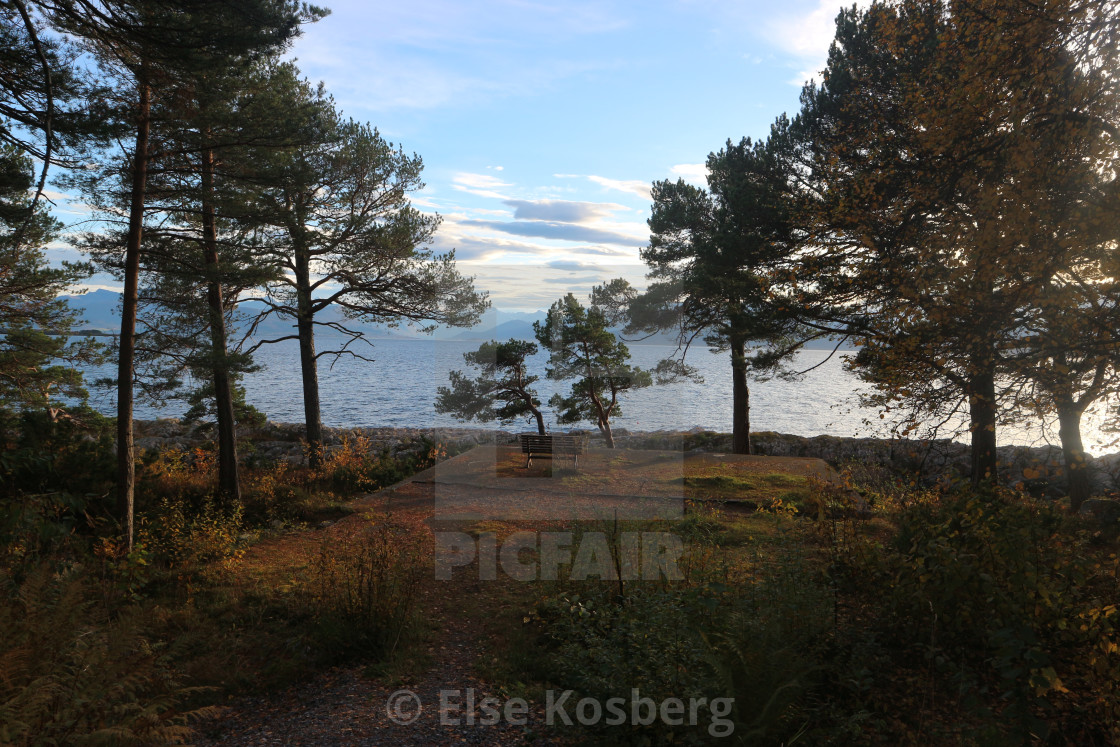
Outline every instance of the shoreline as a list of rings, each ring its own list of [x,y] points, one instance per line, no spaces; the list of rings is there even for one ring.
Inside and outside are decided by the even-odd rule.
[[[866,472],[884,468],[894,475],[913,474],[927,484],[949,484],[966,479],[970,463],[969,445],[943,438],[934,441],[821,435],[810,437],[759,431],[750,435],[757,455],[821,458],[835,468]],[[476,445],[515,443],[518,431],[465,427],[407,428],[393,427],[324,428],[326,447],[337,447],[345,438],[368,438],[370,450],[388,449],[391,454],[413,452],[425,439],[466,449]],[[1057,498],[1065,495],[1065,478],[1059,446],[1004,446],[997,448],[1003,484],[1022,487],[1036,497]],[[697,427],[686,431],[630,431],[624,428],[615,429],[615,441],[619,448],[666,450],[697,453],[730,453],[731,435]],[[269,422],[258,428],[239,429],[240,439],[253,444],[253,458],[303,463],[303,424]],[[186,425],[174,418],[136,421],[136,446],[143,449],[188,448],[213,439],[211,424]],[[1094,494],[1120,492],[1120,452],[1089,458]],[[591,446],[602,445],[602,438],[596,430],[584,430],[591,438]]]

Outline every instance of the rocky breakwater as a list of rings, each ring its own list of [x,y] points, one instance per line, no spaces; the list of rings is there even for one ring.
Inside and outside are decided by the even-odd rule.
[[[835,437],[826,435],[808,437],[768,432],[752,433],[752,442],[756,453],[764,455],[820,458],[840,470],[852,464],[883,467],[898,475],[914,475],[927,484],[944,483],[967,479],[970,469],[969,445],[945,439],[922,440]],[[1005,446],[998,449],[1001,482],[1011,486],[1020,486],[1037,497],[1059,498],[1066,494],[1067,482],[1060,448],[1056,446]],[[620,445],[631,448],[679,448],[686,451],[731,452],[731,435],[698,429],[682,432],[626,433],[616,439]],[[1120,491],[1120,452],[1088,459],[1094,495],[1106,495]]]
[[[379,452],[387,448],[392,455],[412,452],[424,447],[425,441],[456,446],[459,451],[477,444],[503,443],[513,440],[509,432],[466,428],[324,428],[324,445],[329,450],[339,448],[345,440],[365,439],[371,451]],[[301,424],[270,422],[261,427],[238,429],[242,458],[249,460],[272,461],[287,461],[295,464],[306,463],[305,427]],[[136,447],[147,450],[192,449],[214,439],[214,428],[208,424],[186,424],[175,418],[136,422]]]
[[[927,484],[946,483],[967,479],[970,466],[969,445],[945,439],[919,440],[838,437],[826,435],[808,437],[760,431],[751,435],[756,453],[766,455],[820,458],[840,470],[850,465],[877,466],[899,475],[913,475]],[[388,447],[391,454],[409,453],[423,447],[425,440],[455,447],[458,452],[474,445],[515,442],[516,434],[506,431],[469,428],[325,428],[326,448],[337,449],[345,439],[365,438],[371,450],[380,451]],[[1005,446],[998,449],[1001,482],[1020,487],[1039,497],[1058,498],[1065,495],[1067,485],[1060,449],[1055,446]],[[306,461],[303,424],[267,422],[263,427],[239,430],[244,458],[301,463]],[[675,450],[719,453],[731,451],[731,435],[697,428],[687,431],[632,432],[620,427],[614,430],[617,445],[622,448]],[[193,448],[214,438],[212,426],[185,424],[174,418],[136,422],[136,444],[141,449]],[[1102,496],[1120,492],[1120,452],[1088,459],[1094,494]],[[591,446],[603,446],[598,431],[583,431],[591,437]]]

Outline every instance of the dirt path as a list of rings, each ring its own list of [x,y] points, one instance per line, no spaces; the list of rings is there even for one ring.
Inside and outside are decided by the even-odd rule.
[[[390,683],[365,676],[366,664],[333,668],[305,682],[276,693],[241,698],[231,703],[223,717],[198,727],[205,736],[195,743],[202,746],[299,745],[546,745],[565,743],[538,732],[544,721],[543,706],[530,706],[527,727],[504,722],[491,726],[480,723],[488,715],[477,707],[485,697],[494,697],[505,703],[506,697],[478,674],[480,659],[493,649],[485,617],[489,598],[495,590],[471,578],[471,568],[461,568],[452,582],[435,581],[431,572],[424,574],[418,602],[422,618],[435,626],[427,653],[428,668],[412,676],[405,675]],[[276,556],[312,557],[325,539],[340,538],[360,530],[368,520],[363,516],[370,511],[387,518],[393,525],[421,534],[429,551],[432,544],[433,485],[419,474],[420,483],[409,482],[354,503],[359,511],[320,531],[295,532],[257,544],[241,561],[241,571],[251,573],[275,565]],[[452,709],[440,716],[441,691]],[[476,702],[472,714],[466,708],[469,696]]]

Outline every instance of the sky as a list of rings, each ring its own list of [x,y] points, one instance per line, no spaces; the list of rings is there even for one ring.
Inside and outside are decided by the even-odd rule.
[[[648,241],[649,189],[654,180],[682,178],[703,186],[706,157],[730,140],[765,138],[775,117],[797,111],[801,85],[824,66],[839,0],[789,0],[779,3],[744,0],[649,0],[645,2],[497,0],[412,0],[389,3],[323,0],[332,14],[307,28],[290,52],[308,80],[324,82],[344,115],[376,126],[384,138],[423,158],[426,187],[412,196],[415,207],[443,216],[434,246],[439,252],[454,249],[462,272],[476,277],[476,287],[488,291],[495,308],[526,311],[541,309],[568,291],[584,297],[592,285],[621,274],[640,286],[645,272],[638,253]],[[92,286],[111,287],[105,278],[95,278]]]

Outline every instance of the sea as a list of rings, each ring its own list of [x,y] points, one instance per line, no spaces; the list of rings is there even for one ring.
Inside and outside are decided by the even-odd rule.
[[[430,428],[464,426],[521,430],[531,424],[467,423],[434,411],[437,388],[448,385],[452,370],[469,371],[462,354],[477,349],[480,341],[386,338],[353,348],[362,358],[347,355],[319,358],[319,379],[323,424],[332,427],[391,427]],[[795,376],[750,382],[750,414],[752,431],[772,431],[803,436],[888,437],[893,420],[860,405],[860,395],[870,389],[844,366],[850,351],[802,350],[789,365]],[[702,379],[627,391],[620,400],[621,412],[612,419],[612,427],[640,431],[707,429],[722,432],[731,432],[731,361],[729,352],[713,353],[703,346],[690,349],[687,362],[697,369]],[[293,340],[262,346],[254,355],[260,370],[245,377],[247,401],[276,422],[303,422],[303,407],[297,342]],[[999,444],[1042,445],[1057,442],[1056,424],[1030,423],[1000,429]],[[1100,414],[1087,416],[1083,434],[1088,449],[1095,455],[1115,450],[1116,435],[1102,428]],[[543,351],[528,361],[530,372],[541,377],[535,387],[544,403],[556,391],[567,391],[570,383],[546,379],[547,353]],[[632,364],[649,369],[676,352],[674,346],[637,344],[630,346]],[[138,420],[181,416],[186,406],[174,401],[162,407],[139,401],[134,411]],[[90,387],[92,406],[108,415],[116,413],[114,391]],[[955,424],[958,440],[968,440],[960,419],[941,430],[942,437],[952,437]],[[115,374],[115,369],[107,365],[87,372],[87,381]],[[546,425],[551,430],[571,428],[559,425],[545,404]],[[330,350],[333,341],[325,336],[317,340],[318,350]]]

